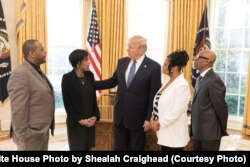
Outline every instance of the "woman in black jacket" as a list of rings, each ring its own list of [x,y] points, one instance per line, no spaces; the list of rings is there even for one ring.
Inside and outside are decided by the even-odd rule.
[[[66,119],[67,126],[67,130],[69,146],[69,150],[89,150],[95,146],[95,127],[96,121],[98,121],[100,117],[99,109],[98,109],[95,90],[93,87],[94,77],[92,72],[88,71],[89,65],[88,54],[86,50],[76,49],[69,56],[69,60],[73,68],[71,72],[64,74],[62,80],[62,93],[64,105],[67,115],[67,121]]]

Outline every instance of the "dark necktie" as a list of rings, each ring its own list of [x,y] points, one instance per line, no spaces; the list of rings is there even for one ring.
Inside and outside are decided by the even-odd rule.
[[[196,79],[195,89],[196,93],[201,85],[201,83],[203,78],[204,77],[200,76]]]
[[[127,80],[127,87],[129,87],[132,81],[135,74],[136,68],[136,60],[133,60],[133,63],[131,67],[130,68],[130,69]]]

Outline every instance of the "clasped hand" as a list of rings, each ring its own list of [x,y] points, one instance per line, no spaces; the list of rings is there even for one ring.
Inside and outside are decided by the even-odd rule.
[[[156,121],[152,118],[150,119],[151,127],[154,131],[158,131],[160,127],[160,124],[158,120]]]
[[[87,119],[81,119],[79,122],[80,124],[87,127],[91,127],[95,125],[96,121],[96,117],[91,117]]]

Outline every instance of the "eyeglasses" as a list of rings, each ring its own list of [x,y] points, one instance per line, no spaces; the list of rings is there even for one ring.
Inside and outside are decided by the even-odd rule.
[[[199,55],[198,56],[194,58],[194,60],[203,59],[208,60],[206,59],[210,59],[209,58]]]
[[[200,58],[205,59],[210,59],[208,58],[203,56],[199,56],[198,59]]]

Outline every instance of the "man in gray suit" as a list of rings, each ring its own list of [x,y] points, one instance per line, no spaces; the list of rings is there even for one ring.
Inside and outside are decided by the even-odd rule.
[[[228,135],[226,131],[227,127],[228,113],[228,109],[227,105],[225,101],[226,88],[223,82],[219,76],[214,72],[212,68],[214,63],[216,59],[216,54],[209,50],[202,50],[199,54],[194,60],[194,67],[200,71],[200,76],[196,79],[195,91],[192,105],[191,116],[191,121],[193,140],[193,149],[198,151],[213,150],[219,150],[222,136]]]
[[[10,137],[12,137],[14,142],[17,146],[17,150],[48,150],[49,130],[50,128],[53,136],[54,126],[54,119],[55,103],[53,89],[51,84],[47,78],[44,74],[40,69],[40,65],[46,62],[46,56],[47,52],[41,42],[32,39],[26,41],[23,45],[24,63],[18,67],[11,75],[7,86],[11,104],[11,122]]]

